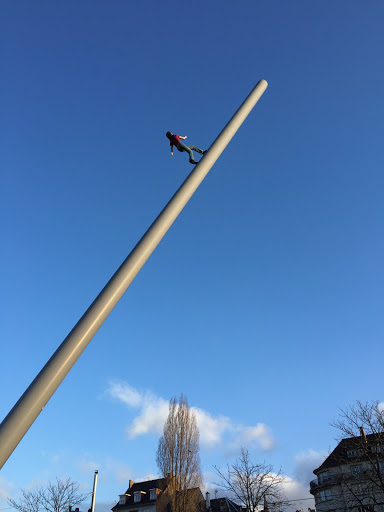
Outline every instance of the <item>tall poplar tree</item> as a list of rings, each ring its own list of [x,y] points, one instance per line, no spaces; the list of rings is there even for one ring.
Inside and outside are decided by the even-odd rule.
[[[170,399],[168,416],[164,426],[164,432],[159,441],[156,459],[158,468],[161,474],[167,480],[167,495],[173,512],[192,512],[198,508],[197,493],[191,490],[201,487],[202,480],[199,451],[199,431],[197,425],[195,412],[190,409],[186,396],[185,398],[182,393],[178,401],[176,397]]]

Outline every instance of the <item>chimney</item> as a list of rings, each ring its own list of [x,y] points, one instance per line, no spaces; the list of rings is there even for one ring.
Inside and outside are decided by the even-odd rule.
[[[367,440],[364,428],[362,425],[359,429],[360,431],[360,433],[363,438],[365,444],[367,444]]]
[[[130,488],[136,483],[134,481],[130,480],[129,481],[129,488]]]
[[[206,492],[206,509],[209,510],[210,508],[210,493],[208,492]]]

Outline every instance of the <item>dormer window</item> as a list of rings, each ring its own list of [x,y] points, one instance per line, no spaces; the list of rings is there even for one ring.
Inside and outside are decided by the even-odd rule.
[[[151,489],[150,492],[150,500],[155,500],[157,497],[157,490],[155,489]]]
[[[137,503],[141,501],[141,491],[139,491],[134,493],[134,502]]]
[[[354,458],[360,455],[362,451],[363,450],[351,450],[347,451],[347,454],[348,458]]]
[[[123,495],[119,495],[119,504],[122,505],[126,504],[127,500],[128,494],[121,494]]]

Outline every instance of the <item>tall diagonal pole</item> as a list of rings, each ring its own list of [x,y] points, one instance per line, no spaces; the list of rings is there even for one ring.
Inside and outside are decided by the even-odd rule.
[[[189,175],[107,284],[24,393],[0,425],[0,469],[2,467],[84,350],[145,263],[219,157],[266,89],[268,84],[265,80],[260,80],[219,135],[199,163]]]

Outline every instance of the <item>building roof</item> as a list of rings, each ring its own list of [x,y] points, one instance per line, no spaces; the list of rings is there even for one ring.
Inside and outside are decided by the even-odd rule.
[[[241,505],[238,505],[228,498],[224,497],[220,497],[222,498],[215,498],[210,500],[210,507],[212,511],[213,512],[238,512],[242,509]]]
[[[165,478],[160,478],[158,479],[150,480],[142,482],[134,483],[127,489],[126,493],[131,494],[135,492],[140,491],[147,492],[152,489],[158,489],[162,490],[165,489],[167,479]]]
[[[375,433],[364,436],[359,436],[350,438],[342,439],[336,447],[320,466],[312,472],[316,475],[326,469],[339,466],[345,464],[351,464],[351,463],[364,460],[369,458],[363,453],[369,447],[384,446],[384,433]],[[355,458],[348,457],[348,452],[352,450],[359,450],[360,448],[364,451]],[[384,460],[384,452],[382,456]]]
[[[125,494],[129,495],[126,500],[126,504],[121,504],[118,502],[112,509],[112,511],[134,506],[135,508],[149,503],[153,503],[154,500],[150,500],[150,489],[157,489],[164,490],[166,486],[166,478],[160,478],[158,479],[150,480],[142,482],[132,482],[131,486],[127,490]],[[140,491],[143,493],[140,502],[134,502],[134,493]]]

